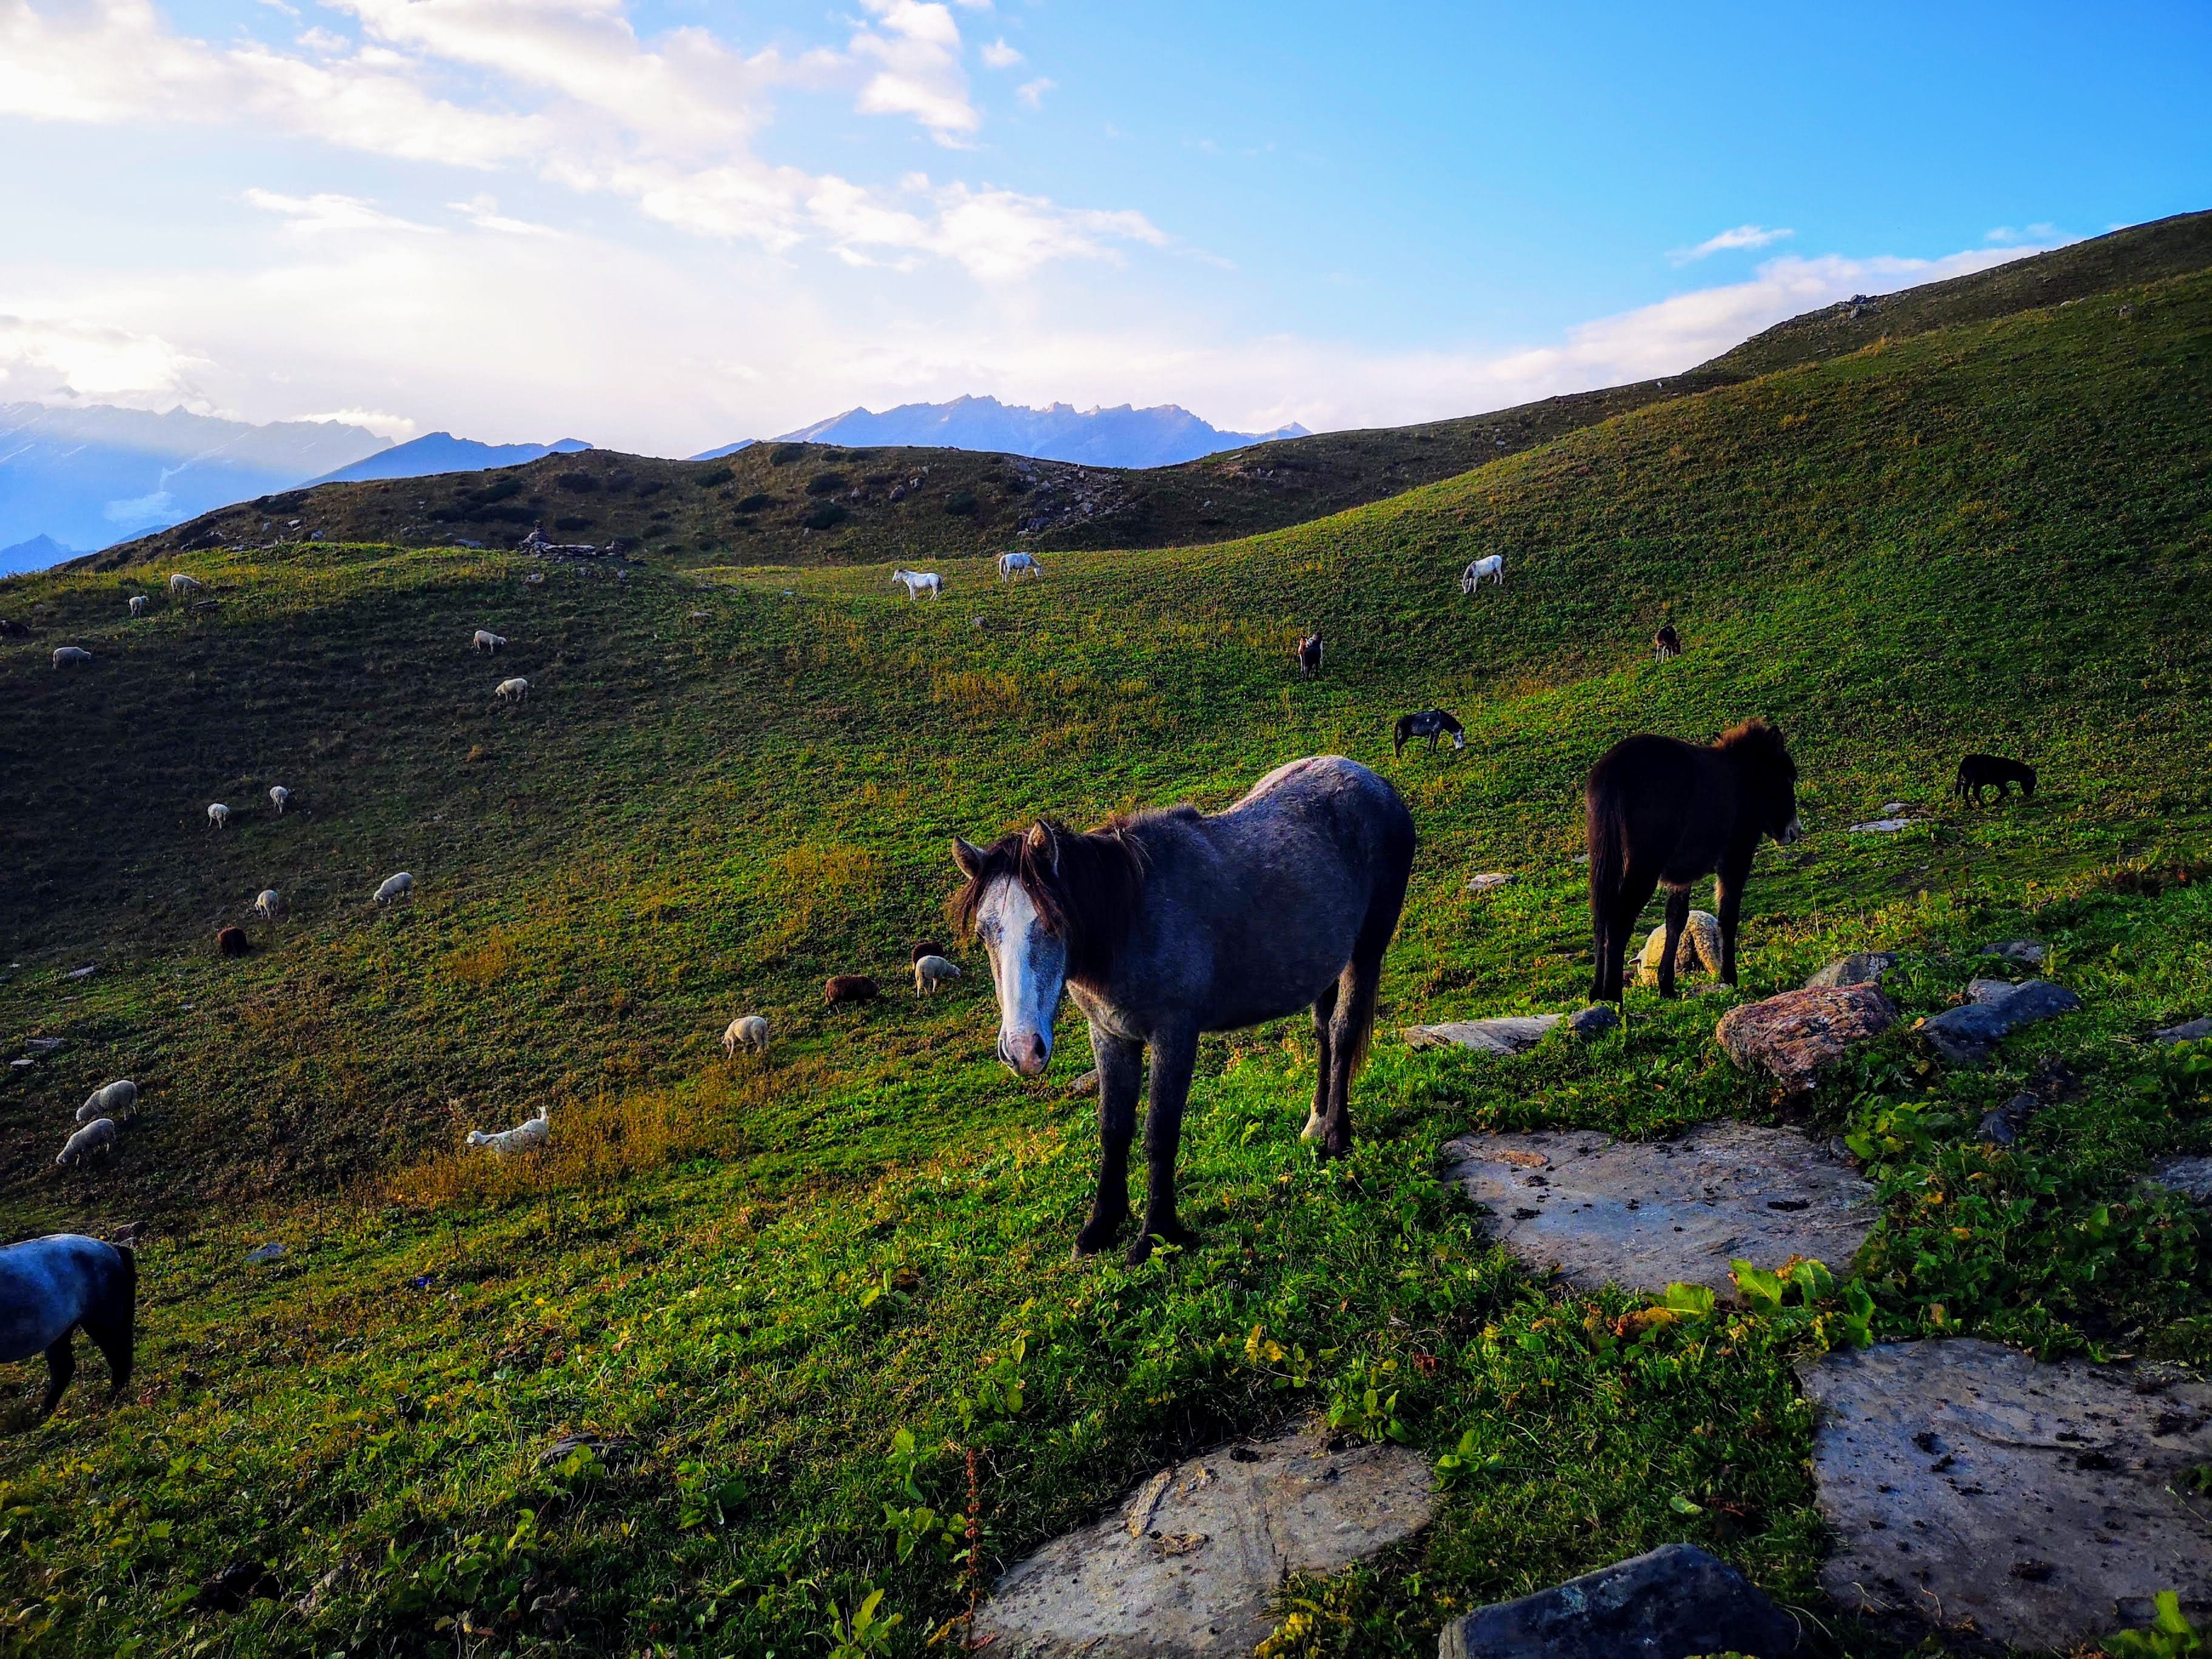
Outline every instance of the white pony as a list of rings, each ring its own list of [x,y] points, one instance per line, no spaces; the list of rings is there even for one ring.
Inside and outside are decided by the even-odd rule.
[[[892,581],[906,586],[910,601],[918,599],[925,590],[934,599],[941,599],[942,583],[940,574],[899,568],[892,573]]]
[[[546,1108],[541,1104],[532,1116],[514,1128],[500,1132],[471,1131],[466,1139],[469,1146],[485,1148],[501,1154],[539,1149],[550,1140],[550,1127]]]
[[[1042,565],[1035,555],[1023,551],[1010,551],[999,556],[996,563],[1000,580],[1011,580],[1022,575],[1038,576],[1042,574]]]
[[[128,599],[129,612],[133,617],[137,617],[144,614],[149,603],[148,597],[144,595],[132,595]]]
[[[517,677],[501,682],[495,689],[495,697],[502,702],[511,701],[519,702],[526,699],[530,688],[527,678]]]
[[[1503,555],[1494,554],[1474,560],[1467,566],[1461,579],[1461,588],[1463,594],[1472,594],[1486,578],[1494,579],[1497,585],[1502,586],[1504,574],[1504,559]]]
[[[219,802],[211,804],[208,806],[206,815],[211,828],[219,830],[226,826],[231,812],[228,805]]]
[[[400,872],[386,879],[375,891],[373,902],[380,905],[388,904],[400,896],[410,894],[416,881],[410,872]]]
[[[750,1052],[766,1054],[769,1039],[769,1022],[762,1016],[750,1015],[733,1018],[722,1035],[722,1043],[726,1057],[732,1057],[741,1047]]]
[[[267,793],[277,816],[282,816],[291,797],[291,792],[282,784],[271,786]]]

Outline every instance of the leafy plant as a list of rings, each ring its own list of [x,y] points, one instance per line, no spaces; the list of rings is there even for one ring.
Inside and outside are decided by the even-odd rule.
[[[2204,1636],[2181,1610],[2178,1594],[2171,1590],[2158,1591],[2154,1598],[2155,1613],[2152,1626],[2142,1630],[2118,1632],[2103,1638],[2101,1644],[2112,1659],[2180,1659],[2180,1656],[2203,1653],[2208,1649]]]

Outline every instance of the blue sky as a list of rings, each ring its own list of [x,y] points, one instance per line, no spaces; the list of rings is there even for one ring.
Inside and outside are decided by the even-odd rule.
[[[1784,316],[1851,292],[1906,285],[2125,223],[2212,205],[2212,8],[1418,7],[854,0],[837,5],[693,0],[0,0],[0,398],[175,405],[258,420],[350,414],[397,437],[443,427],[495,441],[568,436],[664,454],[793,427],[844,408],[979,392],[1031,403],[1179,402],[1225,427],[1336,427],[1427,419],[1684,367]]]

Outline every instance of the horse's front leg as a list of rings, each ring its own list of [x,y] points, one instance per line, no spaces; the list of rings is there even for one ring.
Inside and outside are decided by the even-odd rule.
[[[1153,1039],[1150,1104],[1145,1140],[1148,1167],[1148,1190],[1146,1216],[1139,1236],[1128,1250],[1129,1265],[1139,1265],[1148,1258],[1156,1241],[1178,1245],[1193,1243],[1196,1236],[1181,1224],[1176,1213],[1175,1170],[1184,1112],[1197,1055],[1198,1036],[1194,1030],[1155,1033]]]
[[[42,1420],[52,1413],[72,1380],[76,1368],[72,1343],[74,1331],[74,1327],[45,1351],[49,1373],[49,1381],[36,1415]]]
[[[1109,1244],[1129,1212],[1127,1192],[1128,1152],[1134,1133],[1136,1104],[1143,1073],[1143,1044],[1139,1041],[1108,1035],[1093,1024],[1090,1034],[1098,1073],[1101,1158],[1099,1178],[1091,1218],[1079,1234],[1073,1249],[1079,1257],[1094,1255]]]
[[[1720,974],[1722,982],[1732,988],[1737,985],[1737,933],[1743,888],[1747,878],[1750,860],[1747,854],[1739,866],[1731,861],[1717,872],[1717,912],[1721,932],[1723,959]]]

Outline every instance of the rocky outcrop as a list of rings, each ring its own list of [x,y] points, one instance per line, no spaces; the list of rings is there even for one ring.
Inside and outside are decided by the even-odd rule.
[[[1725,1562],[1693,1546],[1675,1542],[1516,1601],[1492,1604],[1447,1627],[1439,1638],[1438,1659],[1687,1659],[1692,1656],[1730,1653],[1761,1659],[1780,1659],[1796,1651],[1801,1636],[1796,1621]]]
[[[2168,1045],[2212,1039],[2212,1016],[2207,1016],[2154,1030],[2152,1035],[2154,1042]]]
[[[1895,1011],[1879,990],[1870,984],[1793,991],[1729,1011],[1717,1025],[1716,1038],[1741,1068],[1765,1073],[1791,1095],[1811,1091],[1819,1069],[1841,1058],[1852,1044],[1878,1036],[1895,1021]]]
[[[1976,981],[1970,989],[1978,999],[1917,1023],[1915,1033],[1943,1059],[1958,1066],[1978,1066],[1998,1042],[2021,1026],[2079,1009],[2083,1004],[2075,994],[2050,980],[2038,979],[2012,987],[1997,981]]]

